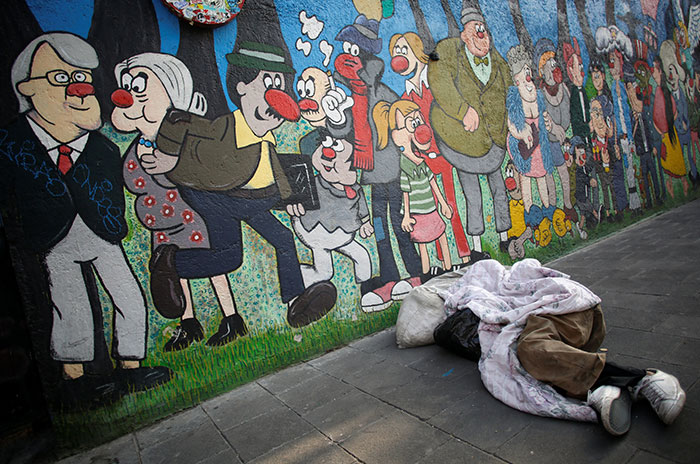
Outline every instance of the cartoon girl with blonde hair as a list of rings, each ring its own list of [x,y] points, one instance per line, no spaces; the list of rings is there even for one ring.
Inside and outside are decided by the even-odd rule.
[[[403,193],[402,208],[403,219],[401,225],[402,229],[410,234],[411,241],[418,244],[423,274],[437,273],[437,269],[431,269],[426,245],[431,242],[439,243],[443,250],[447,250],[448,245],[445,230],[445,223],[436,209],[436,199],[445,218],[450,219],[454,213],[441,192],[434,175],[425,162],[422,152],[430,148],[433,137],[432,131],[426,123],[418,105],[412,101],[399,100],[391,104],[385,101],[380,101],[375,105],[372,114],[378,133],[378,147],[382,149],[388,145],[390,139],[401,150],[400,167],[400,186]],[[450,270],[452,265],[449,253],[444,253],[443,270]]]

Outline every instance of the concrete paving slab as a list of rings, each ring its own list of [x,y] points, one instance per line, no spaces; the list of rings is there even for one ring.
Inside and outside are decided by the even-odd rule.
[[[221,452],[203,460],[196,464],[241,464],[242,462],[237,455],[232,449],[228,449]]]
[[[151,447],[158,443],[189,432],[211,421],[201,406],[190,409],[166,419],[149,427],[136,432],[135,435],[140,449]]]
[[[276,464],[280,463],[291,464],[350,464],[359,462],[352,455],[322,434],[318,432],[310,432],[257,458],[249,462],[252,464]]]
[[[181,433],[171,438],[141,449],[141,463],[146,464],[169,464],[177,462],[186,463],[197,463],[213,457],[226,450],[231,448],[220,432],[210,420],[185,433]]]
[[[118,439],[98,447],[82,454],[61,460],[59,464],[112,464],[116,463],[125,464],[140,464],[139,451],[138,447],[134,434],[129,434]]]
[[[603,348],[607,348],[609,352],[629,355],[659,361],[663,360],[677,347],[681,345],[683,339],[677,337],[618,327],[613,327],[608,329],[607,335],[603,343]]]
[[[603,304],[603,308],[606,326],[608,331],[614,327],[633,329],[648,332],[652,332],[662,323],[669,318],[668,314],[662,313],[657,311],[637,309],[631,309],[623,307],[616,307],[609,304]]]
[[[303,417],[317,429],[334,441],[341,443],[355,433],[359,432],[371,424],[380,420],[395,411],[393,407],[364,392],[355,390],[350,393],[306,413]]]
[[[689,409],[684,409],[672,425],[667,426],[661,422],[648,404],[641,403],[634,405],[632,427],[625,441],[640,449],[679,463],[696,464],[700,459],[700,448],[696,439],[700,434],[700,411]]]
[[[480,449],[493,453],[505,443],[520,432],[532,422],[535,417],[510,408],[494,398],[484,389],[454,403],[452,407],[445,410],[428,420],[429,423],[450,434]]]
[[[670,464],[674,462],[660,456],[644,451],[640,450],[633,457],[627,464]]]
[[[400,412],[396,412],[372,424],[350,437],[342,443],[343,448],[347,450],[365,464],[385,464],[396,463],[401,464],[414,462],[433,452],[450,439],[450,435],[433,427],[407,414]]]
[[[379,363],[370,365],[366,368],[344,378],[347,382],[366,392],[378,397],[391,391],[398,387],[412,382],[422,375],[419,371],[397,364],[385,360]]]
[[[417,462],[419,464],[433,464],[437,463],[444,464],[463,464],[468,463],[491,464],[497,464],[506,462],[495,456],[486,453],[458,439],[452,438],[433,452],[428,454]]]
[[[314,430],[312,425],[290,409],[286,408],[261,415],[242,423],[223,432],[225,437],[244,462],[246,462],[264,454],[277,447],[309,433]]]
[[[373,353],[396,345],[396,331],[395,327],[392,327],[383,331],[355,341],[349,344],[350,347],[364,352]]]
[[[315,377],[310,381],[305,382],[278,395],[278,398],[284,402],[287,406],[302,414],[343,396],[354,390],[352,386],[344,382],[326,374],[322,374]]]
[[[605,463],[614,464],[627,462],[636,452],[636,447],[628,444],[624,438],[620,439],[610,435],[598,424],[567,421],[538,417],[534,417],[530,424],[519,433],[499,448],[494,454],[507,461],[528,464],[557,464],[567,462],[574,462],[578,464],[596,463]]]
[[[334,351],[323,356],[307,362],[312,366],[321,371],[337,378],[344,379],[353,374],[370,366],[379,362],[383,361],[384,357],[374,354],[368,353],[349,347]]]
[[[695,315],[669,315],[654,328],[654,332],[664,334],[678,336],[700,340],[700,312]]]
[[[213,421],[220,430],[225,431],[263,414],[288,409],[280,400],[256,383],[250,383],[202,404],[203,409]]]
[[[683,339],[680,344],[676,345],[668,354],[663,357],[664,361],[674,364],[679,364],[694,367],[700,369],[700,340],[694,339]]]
[[[306,363],[302,363],[269,375],[258,380],[257,383],[272,394],[278,394],[286,391],[310,380],[322,374],[319,370]]]

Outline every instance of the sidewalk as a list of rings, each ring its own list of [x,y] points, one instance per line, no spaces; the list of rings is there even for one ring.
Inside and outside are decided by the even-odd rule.
[[[672,426],[663,426],[647,403],[634,404],[632,430],[621,439],[608,435],[601,426],[534,417],[512,409],[494,399],[482,386],[476,364],[433,346],[403,350],[396,349],[393,330],[384,331],[312,360],[270,375],[139,431],[92,450],[60,462],[64,463],[266,463],[446,463],[451,462],[510,463],[635,463],[700,462],[700,265],[700,201],[696,201],[631,227],[607,239],[548,264],[588,286],[602,298],[608,329],[605,345],[612,361],[638,367],[656,367],[676,375],[689,396],[684,410]]]

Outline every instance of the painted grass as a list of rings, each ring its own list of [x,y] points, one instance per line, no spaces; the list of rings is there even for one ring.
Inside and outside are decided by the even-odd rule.
[[[130,395],[111,405],[98,409],[55,413],[54,423],[60,450],[65,453],[80,448],[88,448],[110,440],[213,397],[279,369],[319,355],[361,337],[395,325],[399,307],[398,303],[383,311],[369,314],[360,313],[355,320],[334,318],[333,313],[318,322],[299,329],[293,329],[288,326],[276,326],[264,331],[253,331],[249,335],[220,348],[209,348],[203,341],[181,351],[173,353],[156,352],[148,358],[146,364],[167,366],[175,371],[176,377],[169,383],[145,392]],[[159,342],[160,347],[165,341],[164,337]]]

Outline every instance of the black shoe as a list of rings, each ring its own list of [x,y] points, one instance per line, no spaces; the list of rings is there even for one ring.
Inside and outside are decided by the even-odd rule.
[[[238,313],[236,313],[230,316],[224,317],[221,321],[218,331],[207,340],[206,344],[210,346],[222,346],[232,341],[238,337],[246,335],[248,332],[244,321]]]
[[[192,343],[202,340],[204,337],[203,328],[196,318],[182,319],[180,326],[178,325],[175,332],[172,337],[168,340],[164,346],[164,351],[169,352],[181,350],[188,347]]]
[[[472,250],[470,254],[470,262],[473,263],[484,260],[491,259],[490,253],[486,252],[482,252],[474,250]]]
[[[436,277],[446,272],[443,268],[436,266],[432,266],[427,273],[422,274],[421,277],[421,283],[424,283],[435,277]]]
[[[149,264],[149,268],[151,272],[150,286],[155,308],[164,317],[170,319],[176,319],[181,317],[185,310],[186,301],[184,293],[180,284],[180,280],[175,268],[175,254],[178,249],[177,245],[169,244],[164,244],[158,246],[153,252]]]
[[[143,391],[169,382],[173,376],[173,371],[167,367],[163,366],[151,366],[149,367],[140,367],[131,369],[119,368],[115,370],[115,378],[118,384],[124,393],[131,393]]]
[[[80,406],[91,408],[107,405],[117,401],[124,393],[111,374],[98,376],[88,375],[83,375],[75,379],[65,380],[61,381],[58,390],[58,398],[62,405],[68,409]]]
[[[337,296],[337,288],[329,281],[321,281],[309,287],[299,296],[294,301],[289,307],[287,313],[287,320],[290,325],[295,328],[302,327],[322,318],[332,309],[335,304]]]

